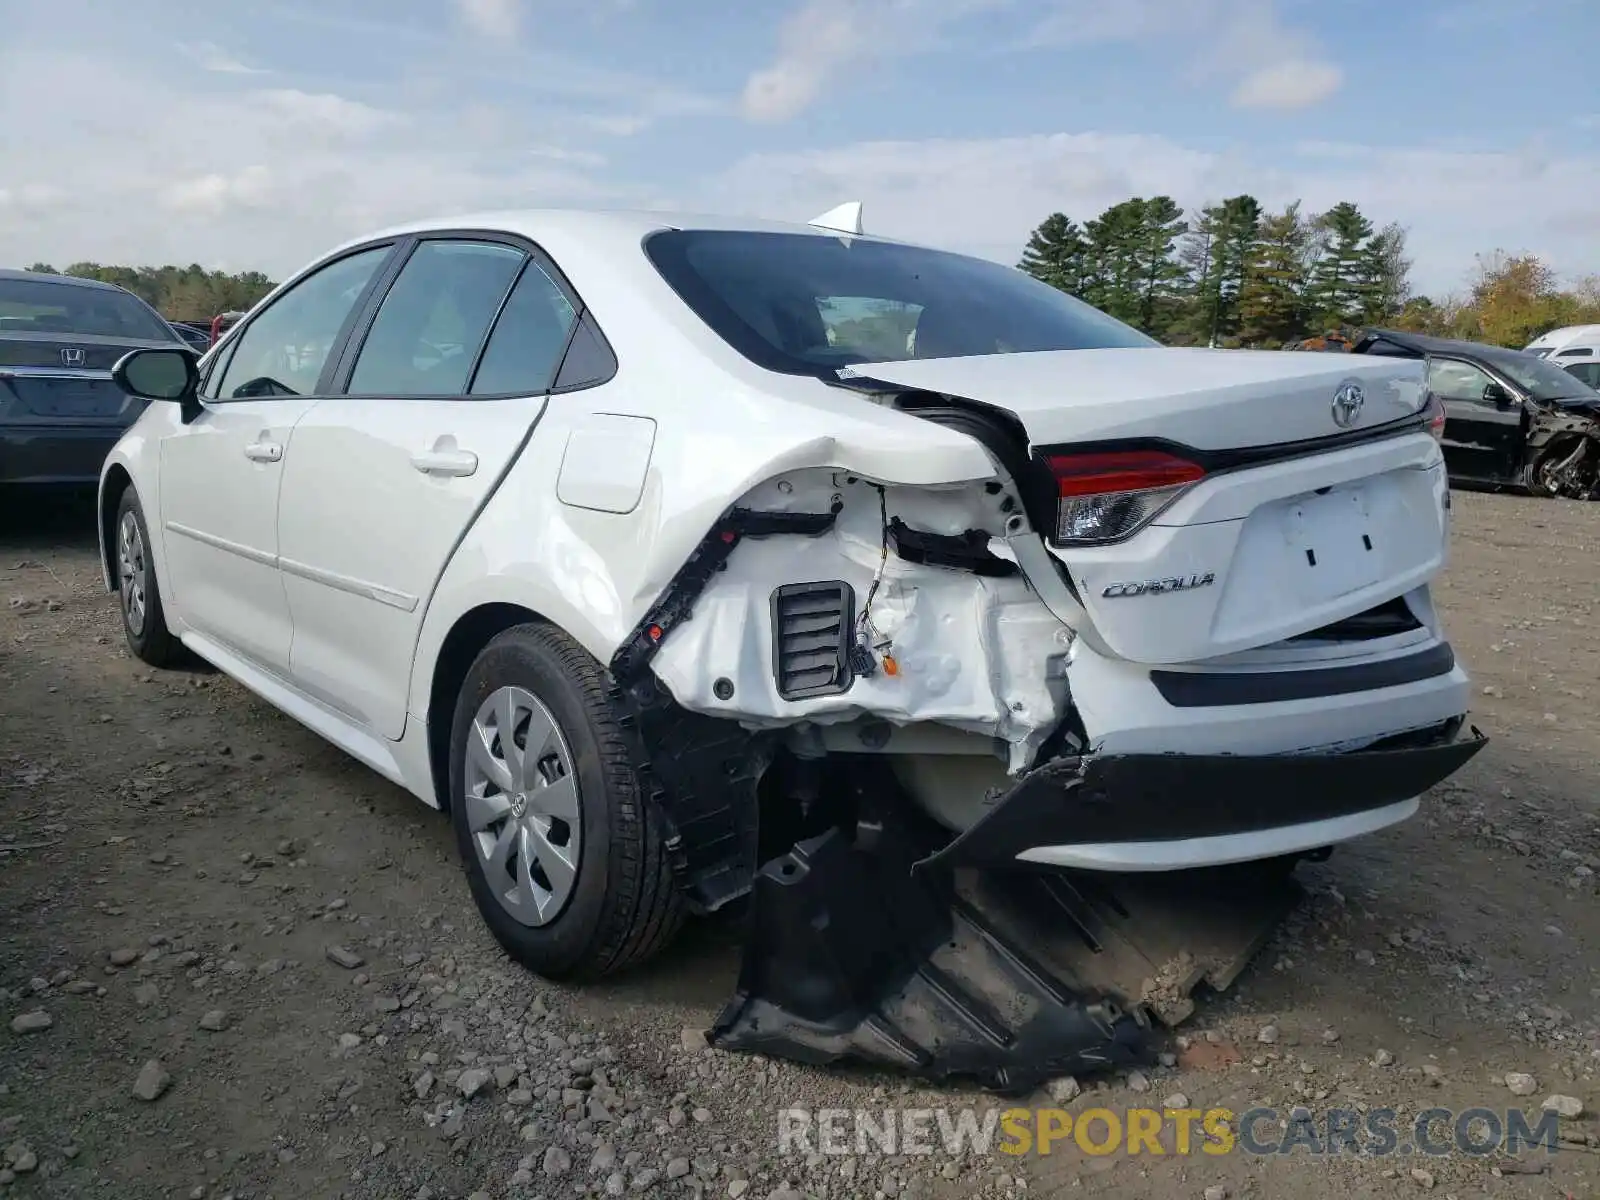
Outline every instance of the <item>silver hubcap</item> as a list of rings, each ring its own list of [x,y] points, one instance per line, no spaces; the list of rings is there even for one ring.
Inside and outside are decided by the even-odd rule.
[[[146,569],[145,548],[136,518],[131,511],[124,514],[120,525],[118,547],[121,601],[127,628],[136,636],[143,632],[147,611]]]
[[[489,887],[505,910],[521,924],[537,928],[555,919],[572,896],[582,838],[578,788],[570,752],[551,712],[525,689],[507,687],[490,694],[478,711],[467,736],[464,803],[469,830]]]

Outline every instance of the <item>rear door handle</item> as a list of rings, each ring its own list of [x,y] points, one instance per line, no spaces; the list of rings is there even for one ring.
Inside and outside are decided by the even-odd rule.
[[[247,444],[244,449],[245,457],[258,462],[279,462],[283,455],[283,446],[279,443],[264,440]]]
[[[449,477],[464,477],[473,475],[478,468],[478,458],[473,452],[453,448],[453,439],[442,439],[432,449],[414,454],[410,461],[415,469],[425,474]]]

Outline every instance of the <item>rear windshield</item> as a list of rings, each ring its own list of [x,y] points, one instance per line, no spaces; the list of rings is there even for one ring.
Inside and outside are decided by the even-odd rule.
[[[1011,267],[952,253],[863,239],[770,232],[676,230],[653,234],[645,243],[646,253],[671,287],[704,322],[741,354],[769,370],[795,374],[818,374],[860,363],[1052,350],[1159,346],[1155,340],[1090,306]]]
[[[127,292],[45,279],[0,279],[0,333],[23,333],[93,335],[169,341],[175,340],[172,331],[144,304]]]

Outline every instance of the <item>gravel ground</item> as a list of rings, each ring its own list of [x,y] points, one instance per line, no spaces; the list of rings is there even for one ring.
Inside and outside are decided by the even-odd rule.
[[[1454,561],[1439,595],[1458,650],[1475,674],[1479,724],[1496,740],[1409,823],[1301,870],[1311,898],[1228,996],[1207,1000],[1155,1069],[1083,1082],[1068,1110],[1148,1104],[1400,1109],[1574,1105],[1555,1156],[1338,1157],[1085,1154],[1067,1142],[1049,1155],[780,1155],[777,1109],[993,1106],[982,1093],[921,1088],[884,1074],[821,1071],[706,1050],[696,1036],[732,990],[737,934],[725,921],[694,925],[659,964],[615,982],[579,990],[543,983],[509,964],[477,922],[444,820],[213,672],[154,673],[125,653],[112,599],[99,590],[86,505],[13,503],[0,513],[0,1016],[0,1191],[49,1197],[514,1198],[596,1196],[905,1197],[1115,1195],[1161,1197],[1600,1196],[1600,916],[1595,873],[1600,870],[1600,641],[1595,635],[1600,507],[1458,492]]]

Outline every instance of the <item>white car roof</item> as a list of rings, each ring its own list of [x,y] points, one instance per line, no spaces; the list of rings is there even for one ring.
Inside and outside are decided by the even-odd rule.
[[[345,243],[353,245],[383,237],[455,229],[471,229],[515,234],[543,244],[547,239],[613,241],[637,245],[647,234],[664,229],[699,229],[762,232],[780,232],[838,237],[841,233],[800,222],[787,222],[748,217],[658,210],[599,210],[552,208],[480,211],[413,221],[376,231]]]

